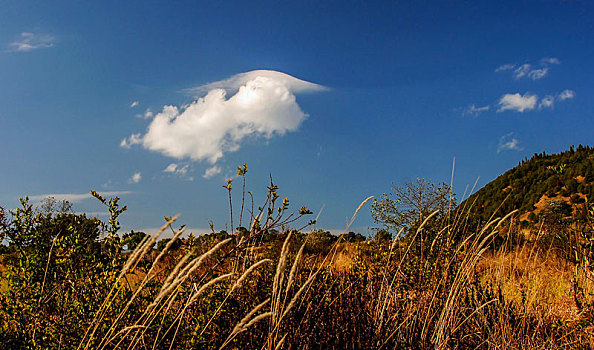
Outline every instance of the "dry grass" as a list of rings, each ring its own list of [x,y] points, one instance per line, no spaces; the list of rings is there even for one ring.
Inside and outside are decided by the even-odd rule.
[[[177,252],[169,252],[173,239],[161,253],[150,251],[157,237],[147,238],[127,258],[111,291],[102,297],[103,303],[86,326],[86,332],[78,344],[79,349],[130,349],[235,348],[258,349],[321,348],[362,348],[377,349],[400,348],[442,349],[455,348],[517,349],[528,348],[587,348],[594,345],[590,305],[594,305],[594,279],[589,271],[565,260],[560,254],[536,241],[515,246],[501,231],[512,230],[513,213],[501,219],[497,218],[475,231],[463,230],[463,235],[453,238],[464,224],[464,218],[456,217],[437,225],[429,217],[405,239],[388,242],[342,243],[340,238],[323,254],[306,254],[305,248],[309,238],[289,229],[264,244],[261,237],[263,231],[252,230],[247,236],[205,240],[196,245],[185,245]],[[501,236],[508,240],[494,249],[494,239]],[[576,298],[577,287],[583,292]],[[356,209],[355,215],[369,199]],[[170,228],[171,221],[161,229]]]
[[[579,310],[573,305],[572,282],[575,277],[575,267],[551,251],[542,251],[529,245],[524,245],[509,251],[503,250],[487,253],[477,266],[481,276],[481,283],[500,286],[504,296],[509,301],[533,314],[538,314],[547,319],[560,319],[568,321],[578,319]]]

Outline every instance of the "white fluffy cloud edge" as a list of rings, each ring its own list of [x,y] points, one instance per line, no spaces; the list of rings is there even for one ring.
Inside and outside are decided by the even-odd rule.
[[[190,104],[178,107],[169,105],[163,107],[162,111],[153,115],[145,113],[145,117],[151,120],[145,133],[135,133],[122,140],[120,146],[126,148],[139,144],[145,149],[177,159],[188,159],[192,161],[206,161],[212,165],[204,174],[205,179],[221,173],[221,168],[215,165],[226,153],[238,151],[246,138],[262,138],[269,139],[276,135],[281,136],[297,130],[308,116],[300,107],[296,100],[296,93],[321,91],[327,89],[320,85],[301,80],[281,72],[266,70],[257,70],[235,75],[227,79],[186,90],[200,96]],[[168,172],[174,173],[179,170],[172,167]]]

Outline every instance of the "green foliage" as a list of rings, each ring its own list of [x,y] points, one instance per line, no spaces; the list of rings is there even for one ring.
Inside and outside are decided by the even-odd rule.
[[[358,242],[362,242],[366,240],[366,237],[360,233],[356,233],[351,231],[350,232],[343,234],[343,239],[345,242],[349,242],[353,243]]]
[[[123,247],[125,245],[128,250],[134,250],[147,236],[147,234],[143,232],[131,230],[133,231],[126,233],[122,236],[122,240],[121,242]]]
[[[58,348],[60,343],[63,348],[72,348],[80,337],[94,310],[100,306],[101,301],[97,296],[106,294],[112,286],[116,272],[121,268],[122,258],[119,253],[120,248],[116,241],[99,238],[104,226],[100,220],[83,215],[53,211],[51,204],[40,211],[35,210],[26,198],[21,200],[21,207],[11,211],[12,219],[7,221],[2,228],[8,242],[9,254],[4,256],[3,263],[7,267],[1,279],[8,283],[8,291],[0,295],[0,319],[4,320],[0,325],[0,343],[9,348],[38,348],[43,349]],[[70,209],[69,205],[61,207]]]
[[[321,229],[317,229],[306,235],[306,242],[305,251],[309,254],[325,254],[329,252],[331,248],[333,243],[339,238],[328,231],[325,231]]]
[[[384,229],[378,229],[374,237],[374,240],[378,242],[382,242],[391,241],[392,239],[392,234],[388,231]]]
[[[545,206],[539,215],[541,221],[543,221],[545,229],[550,233],[558,234],[567,229],[571,220],[572,208],[566,201],[559,199],[550,199],[552,200],[547,200]]]
[[[102,224],[104,231],[108,232],[111,239],[116,239],[117,233],[121,227],[118,218],[123,212],[127,210],[126,205],[120,208],[119,203],[120,197],[114,197],[107,200],[103,197],[96,191],[91,191],[90,194],[106,206],[110,215],[107,224],[103,223]]]
[[[578,194],[590,198],[594,198],[594,177],[594,148],[580,145],[577,149],[572,146],[570,150],[557,154],[548,155],[544,153],[536,154],[529,159],[522,160],[517,166],[501,175],[478,191],[461,204],[459,208],[465,208],[485,221],[489,219],[491,215],[502,215],[517,209],[522,213],[535,210],[534,205],[545,195],[552,197],[559,195],[569,197]],[[579,181],[583,176],[584,180]]]
[[[164,238],[166,239],[159,240],[157,243],[157,250],[162,251],[163,251],[165,247],[172,239],[170,238]],[[176,239],[171,245],[169,248],[170,251],[177,251],[182,245],[182,241],[178,239]]]

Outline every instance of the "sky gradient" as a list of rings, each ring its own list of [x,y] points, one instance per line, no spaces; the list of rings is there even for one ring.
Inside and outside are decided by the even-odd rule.
[[[180,222],[200,232],[212,221],[216,229],[224,229],[229,219],[224,181],[235,176],[238,165],[248,163],[247,189],[253,191],[257,203],[263,200],[270,174],[296,210],[304,204],[320,215],[318,227],[339,232],[363,199],[390,191],[392,183],[400,185],[418,177],[449,184],[455,157],[454,189],[459,198],[478,180],[476,190],[534,153],[564,151],[571,145],[592,144],[594,133],[594,2],[582,1],[417,2],[413,1],[346,2],[342,1],[259,2],[185,1],[168,2],[114,1],[90,2],[58,1],[0,1],[0,206],[16,208],[19,197],[27,195],[36,201],[48,194],[72,200],[76,211],[104,215],[99,203],[86,194],[91,190],[120,197],[129,210],[120,218],[125,230],[155,230],[166,215],[181,214]],[[374,226],[367,206],[352,229],[367,235]],[[233,183],[236,199],[240,199],[240,182]]]

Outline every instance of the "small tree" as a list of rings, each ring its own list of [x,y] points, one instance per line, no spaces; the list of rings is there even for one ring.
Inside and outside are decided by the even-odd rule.
[[[351,231],[345,234],[344,234],[343,238],[345,242],[359,242],[367,240],[365,239],[367,238],[360,233],[356,233]]]
[[[5,209],[1,206],[0,207],[0,246],[4,240],[8,226],[8,218],[6,217],[6,213]]]
[[[540,216],[544,221],[545,225],[545,229],[550,233],[559,233],[567,229],[570,223],[570,217],[572,213],[572,207],[565,200],[559,199],[554,198],[546,201],[546,204],[542,211],[541,210]]]
[[[125,233],[122,237],[122,245],[126,245],[127,249],[133,251],[143,240],[147,235],[145,234],[147,233],[132,230],[131,232],[127,233]]]
[[[54,196],[49,196],[42,200],[38,208],[38,211],[45,215],[56,214],[62,214],[71,213],[72,209],[72,204],[67,200],[57,200]]]
[[[384,194],[378,199],[374,199],[371,211],[375,223],[381,225],[386,229],[391,231],[397,233],[403,228],[406,232],[413,227],[420,225],[431,213],[437,210],[443,215],[455,206],[455,197],[451,190],[450,186],[444,183],[437,185],[430,183],[423,179],[417,178],[416,182],[408,182],[403,186],[392,185],[392,193]]]
[[[388,231],[384,229],[379,229],[375,235],[374,238],[376,242],[380,242],[391,241],[392,239],[392,234]]]
[[[172,239],[173,238],[164,238],[166,239],[159,240],[157,243],[157,250],[162,251],[163,251],[166,246]],[[176,239],[171,245],[169,249],[169,251],[175,251],[179,249],[182,245],[182,241],[178,239]]]

